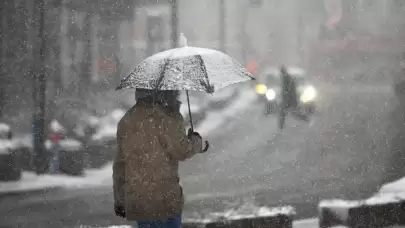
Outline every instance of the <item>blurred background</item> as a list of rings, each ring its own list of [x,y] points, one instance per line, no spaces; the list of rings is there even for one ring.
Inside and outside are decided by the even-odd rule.
[[[254,62],[260,67],[283,64],[300,66],[308,70],[316,80],[339,83],[344,82],[379,83],[391,80],[390,73],[396,56],[402,52],[404,31],[403,2],[394,0],[376,1],[327,1],[319,0],[303,1],[215,0],[200,1],[196,0],[178,1],[178,31],[183,32],[188,38],[190,45],[222,49],[246,65],[250,62]],[[76,108],[85,107],[86,111],[100,113],[117,105],[117,97],[113,91],[119,80],[144,58],[157,52],[171,47],[171,3],[165,0],[153,1],[98,1],[98,3],[77,3],[73,1],[45,1],[45,20],[46,52],[47,116],[61,115],[59,107],[75,106],[64,111],[74,112]],[[35,11],[35,1],[4,0],[2,4],[2,74],[0,86],[2,92],[1,101],[3,118],[18,123],[17,129],[28,130],[30,122],[20,120],[30,119],[34,105],[30,69],[35,58],[34,52],[38,45],[37,30],[34,26],[39,16]],[[121,103],[133,103],[132,94],[126,99],[120,96]],[[74,115],[69,112],[63,115]]]
[[[382,184],[395,180],[405,175],[404,165],[405,77],[404,73],[405,49],[405,0],[140,0],[106,0],[92,1],[56,0],[2,0],[0,4],[0,51],[1,55],[0,98],[0,121],[11,127],[13,133],[30,148],[27,156],[34,157],[40,153],[31,148],[34,141],[46,141],[57,126],[62,126],[64,136],[77,139],[85,145],[87,156],[84,163],[97,163],[97,165],[84,165],[84,177],[89,176],[98,181],[94,185],[47,195],[47,201],[31,196],[18,196],[19,203],[13,204],[14,197],[0,202],[8,207],[4,224],[19,220],[20,225],[44,224],[51,212],[55,214],[54,221],[63,224],[80,224],[105,225],[126,223],[112,216],[111,161],[114,155],[116,123],[135,102],[134,91],[115,92],[116,85],[143,59],[160,51],[172,48],[178,33],[185,33],[189,45],[221,50],[235,58],[259,79],[271,69],[284,65],[301,69],[306,79],[316,90],[316,109],[308,121],[292,118],[287,120],[287,128],[282,134],[278,133],[275,115],[267,115],[258,95],[256,82],[231,87],[212,95],[193,93],[191,103],[198,131],[212,143],[211,153],[184,163],[181,168],[186,196],[186,216],[211,210],[221,210],[232,202],[252,199],[260,204],[274,206],[287,204],[296,206],[300,217],[314,216],[318,199],[328,197],[363,198],[375,193]],[[0,181],[0,190],[10,191],[26,183],[43,181],[28,167],[12,187]],[[74,182],[75,188],[81,181],[60,178],[64,184]],[[62,220],[65,213],[70,213],[75,222]],[[38,128],[43,136],[34,137]],[[186,107],[182,107],[183,114],[187,113]],[[63,207],[66,203],[75,206]],[[54,212],[48,208],[59,208]]]

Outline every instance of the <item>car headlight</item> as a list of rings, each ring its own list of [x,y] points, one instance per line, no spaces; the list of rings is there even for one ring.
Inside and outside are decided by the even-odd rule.
[[[256,85],[256,89],[255,89],[257,94],[265,95],[267,92],[267,86],[263,84],[258,84]]]
[[[276,94],[274,90],[272,89],[268,89],[270,90],[267,90],[266,94],[266,98],[270,101],[274,100],[276,96]]]
[[[300,98],[301,102],[306,103],[312,101],[316,98],[317,94],[317,93],[314,87],[312,86],[308,86],[301,95]]]

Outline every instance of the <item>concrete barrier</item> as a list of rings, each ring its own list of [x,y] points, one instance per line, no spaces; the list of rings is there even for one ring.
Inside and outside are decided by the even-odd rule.
[[[366,200],[356,201],[334,200],[326,200],[319,203],[319,228],[327,228],[339,225],[343,225],[352,228],[359,228],[388,227],[392,226],[405,225],[405,195],[392,194],[378,195]]]
[[[183,228],[248,228],[262,228],[266,227],[277,228],[292,228],[292,225],[295,213],[295,209],[289,206],[285,207],[275,208],[268,208],[262,207],[258,210],[249,214],[247,213],[238,214],[238,212],[234,213],[230,212],[222,213],[213,213],[209,219],[189,220],[182,224]]]

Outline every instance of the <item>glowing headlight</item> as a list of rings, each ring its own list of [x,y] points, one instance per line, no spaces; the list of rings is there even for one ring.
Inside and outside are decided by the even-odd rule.
[[[259,94],[263,95],[267,93],[267,86],[263,84],[257,84],[256,86],[256,90],[255,88],[257,94]]]
[[[272,89],[268,89],[270,90],[267,90],[266,94],[266,98],[270,101],[275,99],[276,95],[275,91]]]
[[[306,103],[312,101],[316,98],[317,94],[317,93],[314,87],[312,86],[308,86],[301,95],[300,98],[300,100],[304,103]]]

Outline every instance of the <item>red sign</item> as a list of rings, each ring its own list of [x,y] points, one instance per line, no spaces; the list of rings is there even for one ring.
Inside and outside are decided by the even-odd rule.
[[[247,65],[247,69],[249,73],[254,74],[256,74],[257,73],[258,65],[256,62],[250,61],[249,61]]]

